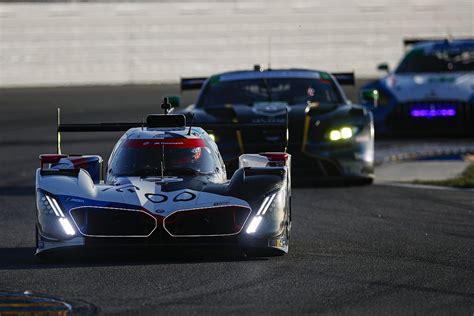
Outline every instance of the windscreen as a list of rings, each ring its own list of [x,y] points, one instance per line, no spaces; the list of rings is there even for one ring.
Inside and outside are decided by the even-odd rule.
[[[420,48],[416,48],[407,54],[398,67],[395,73],[420,73],[462,71],[474,71],[474,45],[472,46],[466,46],[462,48],[456,47],[448,47],[426,51]]]
[[[213,158],[211,148],[210,150],[203,139],[195,139],[177,138],[175,139],[140,139],[126,140],[118,149],[112,158],[109,172],[115,176],[138,176],[142,177],[153,176],[161,176],[162,171],[165,176],[177,176],[190,175],[209,174],[214,173],[217,167]]]
[[[331,79],[297,78],[255,78],[257,79],[239,80],[235,80],[212,82],[207,84],[198,103],[199,107],[207,107],[220,106],[226,104],[244,104],[250,106],[260,102],[283,102],[289,105],[300,104],[309,102],[330,103],[341,103],[341,96],[335,84]]]

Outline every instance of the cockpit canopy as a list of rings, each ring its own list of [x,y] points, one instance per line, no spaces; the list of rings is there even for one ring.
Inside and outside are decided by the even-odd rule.
[[[217,168],[216,159],[212,150],[208,143],[203,138],[187,138],[182,136],[172,138],[154,139],[127,139],[118,147],[110,161],[109,172],[112,176],[137,176],[141,177],[156,176],[176,176],[211,174],[215,172]]]

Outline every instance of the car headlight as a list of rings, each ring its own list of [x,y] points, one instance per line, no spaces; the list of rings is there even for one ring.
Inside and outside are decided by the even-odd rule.
[[[256,214],[252,219],[246,230],[247,235],[248,234],[252,234],[256,232],[264,216],[270,208],[276,206],[272,203],[277,195],[277,193],[273,193],[273,194],[266,196],[259,208],[259,209]]]
[[[346,140],[351,138],[357,133],[358,129],[359,128],[355,127],[343,126],[343,127],[336,129],[330,130],[327,136],[330,141],[335,141]]]
[[[216,138],[215,134],[212,133],[208,133],[209,138],[213,141],[216,142]]]
[[[57,232],[58,233],[55,229],[50,227],[60,225],[62,232],[68,236],[74,236],[76,233],[68,218],[66,218],[56,198],[52,196],[41,191],[38,191],[37,196],[37,208],[39,212],[39,218],[40,222],[44,228],[50,229],[55,236]]]

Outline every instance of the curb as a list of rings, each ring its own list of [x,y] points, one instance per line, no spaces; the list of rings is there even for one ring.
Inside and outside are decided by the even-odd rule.
[[[474,147],[462,147],[464,148],[452,149],[446,149],[427,151],[417,152],[413,152],[401,153],[388,156],[378,160],[375,163],[376,166],[379,166],[385,163],[392,162],[412,161],[424,159],[429,158],[433,158],[439,156],[468,156],[468,160],[472,160],[474,158],[470,158],[474,155]]]

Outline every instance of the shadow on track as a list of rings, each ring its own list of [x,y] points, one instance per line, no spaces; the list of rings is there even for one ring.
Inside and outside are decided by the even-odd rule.
[[[33,186],[9,186],[7,187],[0,187],[0,196],[34,196],[35,192],[35,187]]]
[[[31,247],[21,247],[17,248],[0,248],[0,271],[7,270],[38,269],[38,270],[54,268],[69,267],[119,266],[154,265],[209,263],[213,262],[258,261],[265,261],[269,259],[258,257],[248,257],[241,254],[243,253],[216,253],[208,251],[204,252],[190,251],[175,251],[164,254],[152,254],[148,253],[129,251],[120,254],[104,252],[100,254],[79,252],[61,257],[50,258],[47,260],[40,259],[35,256],[35,248]]]
[[[373,183],[373,179],[363,179],[365,178],[357,179],[323,179],[325,178],[319,179],[307,179],[295,177],[292,180],[292,188],[334,188],[353,187],[357,187],[370,185]]]

